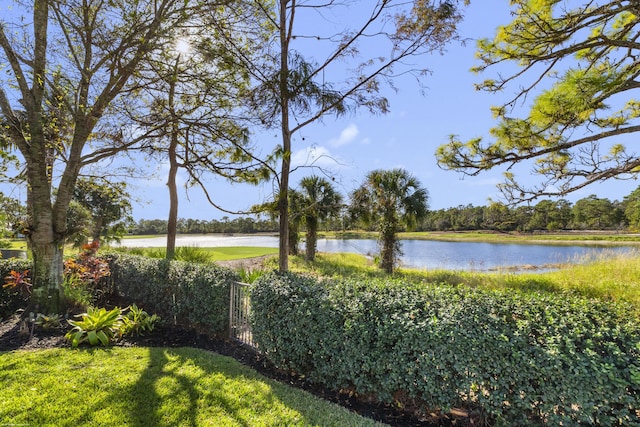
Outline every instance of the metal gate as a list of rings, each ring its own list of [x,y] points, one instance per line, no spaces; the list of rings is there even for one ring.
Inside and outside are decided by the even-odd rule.
[[[250,302],[249,293],[251,285],[239,282],[232,282],[230,289],[229,329],[230,334],[230,338],[255,348],[256,347],[253,341],[250,322]]]

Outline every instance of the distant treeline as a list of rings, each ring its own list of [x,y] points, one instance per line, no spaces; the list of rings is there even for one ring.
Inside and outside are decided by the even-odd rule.
[[[574,205],[565,200],[554,201],[544,200],[533,206],[525,206],[509,207],[500,203],[493,203],[488,206],[478,206],[468,205],[439,210],[430,212],[428,217],[421,225],[421,231],[454,231],[477,230],[516,231],[523,232],[569,230],[620,230],[629,228],[631,221],[627,218],[622,204],[593,196],[577,201]]]
[[[631,197],[626,197],[622,202],[612,201],[592,195],[573,204],[563,199],[553,201],[544,199],[535,205],[510,207],[497,201],[486,206],[467,205],[431,211],[426,218],[416,227],[415,231],[451,231],[484,230],[529,232],[544,230],[548,231],[567,230],[638,230],[640,226],[640,203]],[[258,219],[251,217],[239,217],[232,219],[226,217],[220,220],[209,220],[179,219],[176,231],[181,234],[278,232],[277,219]],[[346,207],[343,214],[336,218],[325,220],[319,230],[338,231],[362,229],[356,218],[349,218]],[[143,219],[138,221],[130,231],[131,234],[164,234],[167,230],[167,221],[158,219],[150,220]]]
[[[220,220],[178,219],[177,226],[177,233],[181,234],[234,233],[242,233],[277,232],[278,228],[278,224],[277,220],[256,219],[252,217],[239,217],[232,219],[225,217]],[[167,234],[167,219],[152,219],[154,220],[141,219],[130,229],[129,234],[140,235]]]

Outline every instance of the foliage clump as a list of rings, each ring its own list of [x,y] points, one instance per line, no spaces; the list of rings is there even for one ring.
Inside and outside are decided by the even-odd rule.
[[[640,324],[634,311],[627,305],[592,300],[563,294],[521,293],[508,290],[490,291],[462,287],[415,285],[399,281],[371,279],[367,281],[352,279],[320,282],[307,276],[267,274],[258,280],[252,292],[253,337],[258,346],[277,367],[290,370],[336,390],[348,390],[356,394],[374,396],[384,402],[415,405],[427,412],[447,412],[454,408],[465,408],[496,425],[640,425],[636,411],[640,404]]]
[[[85,342],[93,346],[101,345],[108,346],[122,337],[128,335],[140,335],[153,330],[157,321],[161,319],[156,315],[150,315],[145,311],[134,305],[125,309],[121,309],[118,307],[108,310],[105,308],[96,308],[90,307],[86,313],[79,314],[79,320],[68,320],[69,324],[73,327],[64,337],[70,341],[74,348]]]
[[[231,270],[212,264],[201,264],[150,258],[121,254],[113,254],[108,257],[111,273],[111,279],[119,295],[128,301],[142,304],[165,319],[170,319],[175,323],[202,330],[208,333],[222,335],[227,333],[229,320],[228,315],[230,283],[239,279],[238,275]]]
[[[5,318],[20,308],[26,308],[27,303],[24,297],[24,293],[19,291],[17,287],[13,286],[15,282],[13,272],[21,274],[29,270],[33,267],[31,262],[23,259],[12,258],[10,259],[4,259],[0,260],[0,276],[6,280],[0,288],[0,319]]]

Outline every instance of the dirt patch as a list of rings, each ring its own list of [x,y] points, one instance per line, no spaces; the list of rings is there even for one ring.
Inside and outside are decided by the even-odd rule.
[[[276,256],[273,255],[266,255],[257,257],[237,259],[233,260],[215,261],[216,264],[235,270],[241,269],[247,271],[260,270],[264,268],[266,260],[272,259]]]

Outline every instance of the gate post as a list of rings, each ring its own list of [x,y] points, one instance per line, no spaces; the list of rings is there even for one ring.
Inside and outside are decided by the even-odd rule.
[[[229,326],[229,337],[233,340],[239,341],[241,343],[255,348],[256,347],[253,341],[250,322],[250,305],[249,290],[251,285],[245,283],[233,281],[230,286]]]

